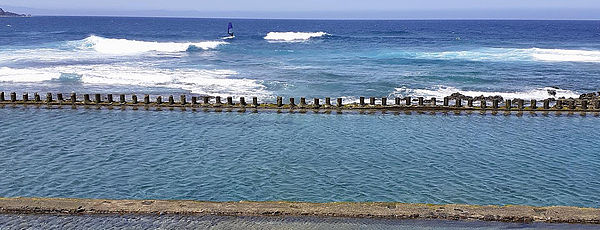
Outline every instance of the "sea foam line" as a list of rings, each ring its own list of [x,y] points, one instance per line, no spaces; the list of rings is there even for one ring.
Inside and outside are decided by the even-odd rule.
[[[542,49],[534,48],[530,50],[531,52],[531,56],[535,59],[544,61],[561,62],[600,62],[600,51],[588,50],[575,50],[553,49]]]
[[[328,35],[330,35],[324,32],[270,32],[263,38],[266,40],[272,41],[289,42],[299,42],[306,41],[312,38],[321,37]]]
[[[536,61],[559,62],[585,62],[600,63],[600,51],[596,50],[578,50],[556,49],[529,48],[527,49],[503,48],[481,48],[481,49],[462,51],[427,52],[421,53],[417,53],[413,56],[416,58],[449,60],[455,59],[475,61]]]
[[[419,97],[432,98],[430,97],[442,98],[457,92],[467,96],[475,97],[483,95],[484,96],[501,96],[505,99],[513,99],[517,98],[522,99],[532,99],[541,100],[549,98],[558,98],[562,97],[569,98],[577,98],[581,95],[574,91],[563,89],[559,89],[551,87],[545,87],[513,92],[494,92],[463,90],[454,87],[438,85],[427,89],[413,89],[405,87],[396,88],[392,95],[401,97],[405,97],[409,96],[414,97]],[[555,95],[550,94],[549,92],[555,92]]]

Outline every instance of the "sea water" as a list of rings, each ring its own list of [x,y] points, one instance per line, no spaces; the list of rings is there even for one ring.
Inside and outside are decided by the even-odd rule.
[[[565,205],[600,207],[600,157],[597,153],[600,123],[595,115],[525,116],[394,114],[373,115],[351,114],[226,113],[105,109],[45,109],[4,106],[0,113],[0,197],[25,196],[136,199],[186,199],[220,201],[252,200],[333,201],[385,201],[435,203]],[[361,21],[259,20],[81,17],[33,17],[29,18],[0,18],[0,33],[0,90],[6,92],[146,93],[156,95],[184,94],[234,96],[257,96],[262,101],[272,101],[275,96],[294,97],[344,97],[348,103],[360,96],[444,96],[457,91],[469,95],[501,95],[506,98],[541,99],[549,97],[548,89],[556,90],[556,97],[577,97],[581,93],[599,90],[600,82],[600,21]],[[236,39],[224,39],[228,21],[234,22]]]
[[[294,97],[343,97],[349,102],[360,96],[409,96],[442,97],[455,92],[461,92],[468,95],[500,95],[507,98],[542,99],[549,98],[548,89],[557,89],[556,97],[577,97],[582,93],[597,91],[600,84],[600,21],[439,21],[268,20],[84,17],[34,17],[30,18],[1,18],[0,26],[0,91],[14,91],[128,93],[134,92],[160,94],[181,93],[220,96],[257,96],[262,101],[273,101],[275,96]],[[235,39],[225,39],[228,21],[234,24]]]
[[[583,117],[579,115],[517,116],[420,114],[295,114],[267,112],[258,113],[174,111],[85,109],[42,109],[30,106],[26,108],[9,106],[0,110],[0,160],[0,196],[69,197],[127,199],[184,199],[218,201],[256,200],[260,201],[279,200],[321,202],[344,201],[377,201],[431,203],[557,205],[600,207],[600,156],[598,150],[600,118],[590,115]]]

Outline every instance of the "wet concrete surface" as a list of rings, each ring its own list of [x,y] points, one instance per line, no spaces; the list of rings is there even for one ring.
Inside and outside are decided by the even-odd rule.
[[[436,229],[532,229],[598,229],[598,225],[560,224],[534,223],[514,223],[471,221],[420,220],[371,219],[367,218],[339,218],[317,217],[293,217],[289,216],[283,217],[246,217],[203,215],[150,215],[128,214],[124,215],[114,214],[76,215],[48,214],[0,214],[0,229]]]

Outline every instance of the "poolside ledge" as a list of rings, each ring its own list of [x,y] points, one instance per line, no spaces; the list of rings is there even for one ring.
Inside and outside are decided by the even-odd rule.
[[[176,200],[115,200],[91,199],[39,198],[0,198],[0,213],[35,214],[93,215],[98,214],[131,214],[154,215],[166,214],[195,215],[255,216],[304,216],[327,217],[372,218],[403,219],[474,220],[512,222],[580,223],[587,224],[600,224],[600,209],[556,206],[557,207],[507,206],[484,206],[451,204],[447,205],[416,204],[373,202],[358,203],[350,202],[320,203],[290,202],[252,202],[248,201],[232,202],[215,202]]]

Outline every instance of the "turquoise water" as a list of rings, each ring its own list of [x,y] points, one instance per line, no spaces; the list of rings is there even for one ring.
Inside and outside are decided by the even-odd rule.
[[[233,113],[165,111],[85,109],[40,109],[33,106],[25,108],[8,106],[0,109],[0,197],[25,196],[130,199],[185,199],[219,201],[256,200],[285,200],[318,202],[341,201],[386,201],[430,203],[557,205],[600,207],[600,157],[597,146],[600,139],[600,118],[590,115],[583,117],[578,115],[542,116],[443,115],[345,114]]]

